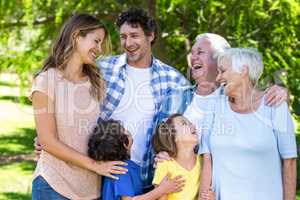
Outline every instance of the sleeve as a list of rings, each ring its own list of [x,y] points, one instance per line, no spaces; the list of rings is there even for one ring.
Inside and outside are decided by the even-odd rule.
[[[158,162],[157,167],[155,171],[154,178],[152,182],[153,185],[159,185],[163,179],[167,174],[168,172],[168,168],[167,164],[168,162],[166,161],[164,161],[159,163]]]
[[[168,117],[172,114],[173,114],[171,109],[172,107],[172,103],[174,102],[172,96],[173,98],[173,93],[176,91],[170,90],[166,93],[166,94],[162,101],[161,106],[160,104],[158,115],[157,113],[156,123],[157,125],[163,121],[164,119]]]
[[[134,187],[133,183],[134,184],[130,176],[129,172],[125,174],[123,174],[117,175],[119,179],[117,180],[115,180],[114,184],[115,198],[119,198],[123,196],[127,196],[134,197],[135,195]]]
[[[294,158],[298,157],[297,156],[297,151],[295,134],[294,125],[290,111],[286,102],[284,102],[279,106],[273,109],[272,116],[272,120],[273,130],[277,139],[278,149],[280,154],[283,159]]]
[[[50,70],[41,73],[36,77],[33,80],[32,87],[30,92],[29,99],[32,100],[32,96],[34,92],[38,91],[43,93],[49,97],[50,99],[54,100],[54,85],[56,84],[54,78],[54,69],[48,69]]]
[[[111,65],[113,58],[114,57],[109,56],[108,57],[104,57],[97,60],[96,63],[100,70],[104,70],[108,69],[112,67]]]
[[[209,105],[206,105],[207,108],[211,108],[204,111],[204,116],[202,121],[201,136],[199,148],[198,153],[200,155],[204,154],[208,154],[211,152],[210,147],[210,137],[214,124],[214,118],[216,114],[215,111],[215,107],[216,101],[213,99],[208,99],[205,101],[209,102]]]
[[[206,133],[202,133],[201,137],[200,142],[198,153],[199,155],[206,154],[210,154],[211,150],[210,152],[209,136],[209,132],[204,132]]]
[[[116,60],[115,57],[110,56],[108,57],[104,57],[100,59],[97,60],[96,63],[101,72],[102,75],[105,81],[109,81],[113,73],[115,60]]]
[[[191,84],[178,70],[177,74],[178,72],[177,82],[179,87],[182,86],[190,86]]]
[[[96,64],[101,71],[102,69],[102,67],[106,64],[108,63],[104,61],[106,60],[102,59],[98,59],[96,62]]]
[[[180,75],[180,78],[179,85],[184,86],[189,86],[192,84],[182,75]]]

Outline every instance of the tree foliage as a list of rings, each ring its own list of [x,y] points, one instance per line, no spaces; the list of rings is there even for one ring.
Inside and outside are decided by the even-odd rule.
[[[65,20],[75,12],[86,12],[97,15],[109,28],[113,43],[114,53],[120,53],[119,38],[114,22],[118,13],[132,6],[142,7],[148,10],[159,21],[160,31],[157,43],[154,48],[154,54],[167,63],[177,67],[181,72],[186,73],[186,55],[189,51],[196,35],[205,32],[211,32],[219,34],[225,37],[233,47],[256,47],[264,56],[265,71],[261,83],[266,86],[275,83],[283,83],[291,93],[293,112],[300,116],[300,44],[299,40],[300,32],[300,0],[225,0],[221,1],[215,0],[136,0],[104,0],[100,1],[92,0],[0,0],[0,71],[10,70],[18,73],[24,86],[28,85],[32,73],[39,69],[50,48],[51,42],[55,37],[59,28]]]

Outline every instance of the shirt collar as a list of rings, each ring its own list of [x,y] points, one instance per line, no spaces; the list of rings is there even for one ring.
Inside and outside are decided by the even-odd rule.
[[[126,53],[122,53],[124,54],[121,54],[115,65],[117,67],[125,67],[127,64],[127,58]],[[161,62],[153,56],[152,55],[152,59],[150,67],[151,67],[153,71],[159,71],[159,67],[161,66]]]
[[[224,92],[223,91],[223,87],[219,87],[215,89],[216,90],[211,93],[207,95],[200,95],[196,94],[197,89],[197,85],[196,83],[193,87],[193,90],[196,95],[204,97],[218,96],[223,94]]]

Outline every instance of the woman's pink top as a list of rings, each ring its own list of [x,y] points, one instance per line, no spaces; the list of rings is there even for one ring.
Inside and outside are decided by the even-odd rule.
[[[99,102],[92,98],[89,92],[91,85],[89,81],[78,83],[73,83],[64,78],[60,72],[56,69],[52,68],[39,74],[34,80],[30,96],[37,91],[44,93],[54,102],[56,123],[57,129],[58,139],[65,144],[83,154],[87,155],[87,145],[89,136],[99,114]],[[73,165],[67,162],[61,160],[50,154],[43,150],[38,161],[36,169],[33,177],[42,176],[55,191],[70,199],[97,199],[100,195],[100,177],[95,173],[90,171]]]

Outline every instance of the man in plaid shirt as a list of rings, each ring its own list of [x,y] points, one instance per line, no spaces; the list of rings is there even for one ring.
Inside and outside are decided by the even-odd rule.
[[[98,62],[107,86],[106,98],[101,106],[101,113],[98,120],[116,119],[122,122],[124,127],[132,134],[133,140],[133,144],[131,150],[131,159],[141,167],[141,175],[145,188],[150,187],[153,175],[153,154],[151,146],[151,138],[157,115],[165,95],[179,86],[189,85],[189,83],[177,70],[155,58],[152,54],[151,47],[154,44],[157,32],[156,21],[141,9],[131,9],[126,12],[121,13],[116,21],[120,32],[121,45],[125,52],[125,54],[110,57],[103,59]]]

